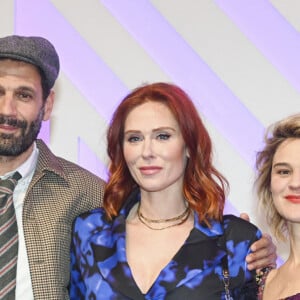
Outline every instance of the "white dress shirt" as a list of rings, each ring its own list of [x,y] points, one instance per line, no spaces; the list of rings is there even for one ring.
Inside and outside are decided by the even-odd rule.
[[[5,178],[11,175],[16,171],[17,171],[23,176],[18,182],[13,194],[13,199],[15,208],[18,227],[19,242],[18,247],[18,261],[17,265],[16,288],[16,300],[34,300],[31,279],[28,260],[24,236],[22,217],[24,199],[30,182],[34,173],[38,157],[39,152],[35,144],[34,149],[30,156],[18,169],[8,173],[0,178]]]

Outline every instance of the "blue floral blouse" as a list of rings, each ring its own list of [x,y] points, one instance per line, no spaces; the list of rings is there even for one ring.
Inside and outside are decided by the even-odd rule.
[[[146,300],[181,300],[185,299],[192,300],[213,300],[226,299],[222,271],[222,258],[228,254],[228,261],[230,277],[229,284],[232,299],[256,299],[256,293],[255,272],[249,272],[246,265],[245,258],[250,251],[249,246],[262,236],[260,232],[253,224],[231,215],[224,216],[223,225],[213,221],[210,228],[198,222],[196,213],[194,219],[194,226],[185,242],[170,262],[161,272],[152,286],[146,294],[142,294],[135,282],[126,258],[125,238],[126,240],[125,224],[126,218],[131,208],[139,200],[136,194],[130,197],[120,212],[119,216],[110,222],[106,220],[104,210],[100,208],[83,214],[75,219],[72,236],[71,257],[70,300],[86,299],[101,300]],[[225,236],[227,249],[222,241]]]

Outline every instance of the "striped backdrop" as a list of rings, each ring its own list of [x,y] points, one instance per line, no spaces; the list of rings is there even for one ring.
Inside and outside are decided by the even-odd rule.
[[[253,222],[259,224],[252,187],[254,174],[253,169],[255,154],[262,145],[263,130],[271,123],[300,110],[300,1],[296,0],[154,0],[150,1],[142,0],[0,0],[0,35],[18,34],[25,35],[40,35],[46,37],[57,47],[61,60],[61,73],[55,87],[57,97],[52,119],[44,124],[41,135],[55,153],[79,164],[106,179],[106,160],[105,141],[106,126],[116,105],[132,88],[144,83],[158,81],[174,82],[186,90],[194,101],[211,134],[214,144],[216,165],[230,181],[231,187],[226,210],[237,214],[244,211],[249,213]]]

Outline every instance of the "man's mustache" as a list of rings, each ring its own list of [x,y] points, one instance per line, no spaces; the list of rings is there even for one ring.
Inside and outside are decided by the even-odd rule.
[[[19,120],[15,118],[7,117],[9,116],[0,115],[0,125],[4,125],[3,124],[15,127],[16,128],[20,128],[25,129],[27,126],[27,122],[23,120]]]

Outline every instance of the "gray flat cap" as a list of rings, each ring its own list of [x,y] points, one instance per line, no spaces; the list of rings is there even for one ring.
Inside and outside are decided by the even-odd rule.
[[[47,39],[40,37],[32,36],[28,37],[22,36],[13,35],[1,38],[0,39],[0,58],[8,58],[23,61],[32,64],[36,66],[42,71],[44,75],[49,89],[52,88],[58,75],[60,66],[59,62],[59,58],[57,53],[54,47]]]

